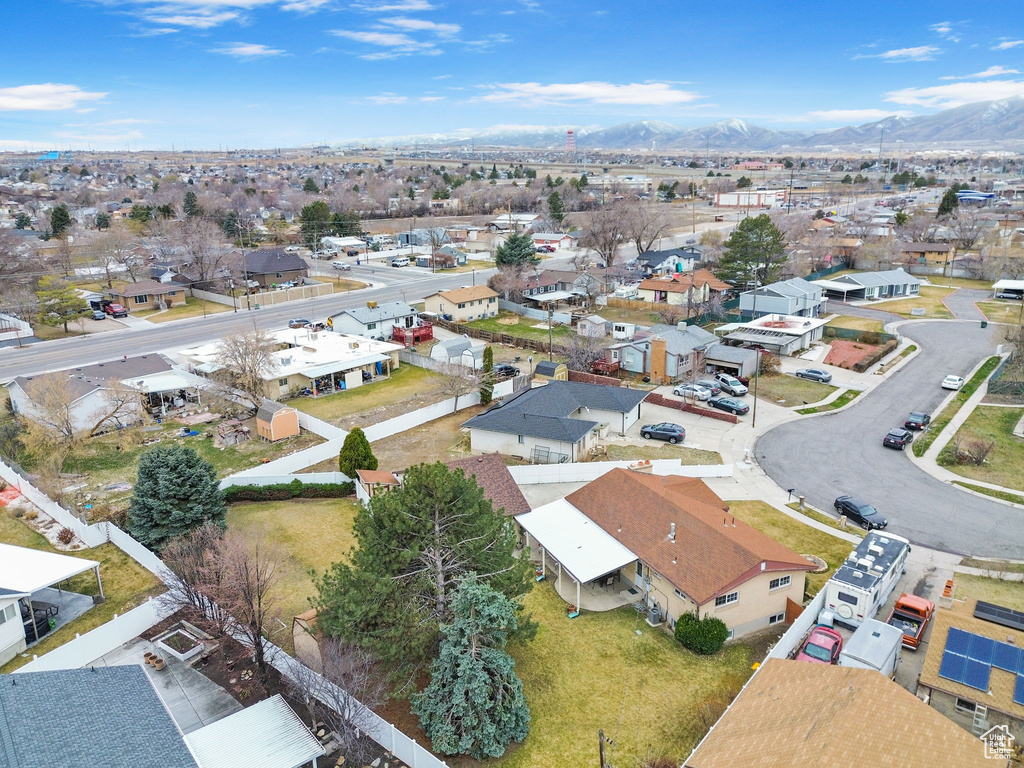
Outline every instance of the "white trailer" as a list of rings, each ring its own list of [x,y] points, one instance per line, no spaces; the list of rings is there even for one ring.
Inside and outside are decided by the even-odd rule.
[[[845,643],[840,653],[838,664],[842,666],[875,670],[892,679],[895,675],[900,660],[903,637],[902,630],[874,619],[866,619]]]
[[[911,548],[908,540],[892,534],[870,531],[825,586],[825,600],[819,621],[830,626],[833,622],[854,630],[867,619],[873,618],[894,588],[905,570],[905,564]]]

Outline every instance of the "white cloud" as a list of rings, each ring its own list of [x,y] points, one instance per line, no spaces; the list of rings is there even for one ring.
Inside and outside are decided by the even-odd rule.
[[[94,0],[108,7],[123,7],[146,23],[160,25],[154,29],[140,32],[140,36],[174,33],[183,28],[206,30],[234,21],[247,22],[247,13],[260,8],[272,8],[299,13],[312,13],[330,4],[333,0]]]
[[[1019,74],[1019,70],[1011,69],[998,65],[990,67],[983,71],[968,75],[962,76],[945,76],[938,78],[941,80],[963,80],[975,78],[981,78],[1013,74]]]
[[[449,79],[450,78],[454,76],[450,74],[442,74],[444,75],[440,75],[432,77],[432,79],[437,80]]]
[[[330,30],[331,34],[366,44],[395,49],[393,50],[363,54],[358,57],[365,60],[386,60],[415,55],[439,55],[443,52],[431,41],[418,41],[406,34],[398,32],[363,30],[365,31],[343,30]]]
[[[0,88],[0,111],[55,111],[75,109],[81,110],[80,103],[100,100],[107,96],[107,92],[87,92],[74,85],[54,83],[17,86],[8,88]]]
[[[867,108],[868,109],[839,109],[810,111],[804,116],[792,119],[813,122],[858,123],[880,120],[892,116],[906,117],[913,114],[907,111],[898,111]]]
[[[36,141],[24,141],[13,139],[0,139],[0,151],[12,151],[16,152],[23,151],[49,150],[53,149],[52,143],[44,143]]]
[[[372,12],[402,12],[425,11],[435,10],[435,6],[426,0],[399,0],[398,2],[384,3],[353,3],[351,7],[357,10]]]
[[[877,58],[889,62],[920,61],[925,61],[933,59],[935,54],[940,52],[940,49],[934,46],[919,46],[915,47],[889,50],[878,54],[863,54],[855,56],[856,59],[869,58]]]
[[[886,93],[885,101],[901,104],[938,109],[947,109],[975,102],[1006,99],[1024,95],[1024,81],[1002,80],[962,82],[922,88],[906,88]]]
[[[465,41],[465,45],[469,48],[475,49],[479,51],[487,49],[495,45],[509,42],[513,39],[508,35],[504,33],[493,33],[481,39]]]
[[[1024,44],[1024,40],[1004,40],[992,47],[991,50],[998,51],[1011,49]]]
[[[955,29],[958,23],[946,21],[931,25],[929,29],[937,34],[942,38],[954,42],[960,42],[960,37],[956,34]]]
[[[281,6],[283,10],[292,11],[302,13],[309,13],[315,11],[328,4],[329,0],[292,0]]]
[[[418,99],[423,102],[432,102],[437,101],[444,100],[445,97],[441,96],[422,96]]]
[[[85,134],[70,132],[54,132],[52,135],[57,138],[67,141],[85,144],[95,144],[118,145],[130,140],[142,139],[144,136],[141,131],[135,130],[119,134],[106,134],[102,133],[90,134]]]
[[[369,101],[379,105],[402,104],[408,101],[408,98],[404,96],[400,96],[393,93],[386,92],[378,95],[367,97]]]
[[[461,30],[461,26],[457,24],[439,23],[419,19],[415,19],[404,17],[392,17],[379,20],[384,24],[412,31],[428,31],[433,33],[442,38],[451,38],[458,34]]]
[[[274,49],[262,44],[236,42],[227,44],[225,47],[210,49],[210,52],[223,54],[245,59],[250,59],[279,56],[287,53],[281,49]]]
[[[219,13],[183,13],[172,15],[146,15],[147,20],[158,24],[179,26],[205,30],[215,27],[232,20],[239,18],[240,14],[231,10]]]
[[[482,87],[490,88],[492,92],[482,95],[479,100],[490,102],[522,102],[530,104],[562,104],[579,103],[633,105],[654,105],[659,106],[690,102],[703,97],[697,93],[677,90],[665,83],[633,83],[621,85],[596,81],[575,83],[556,83],[545,85],[538,83],[497,83]]]

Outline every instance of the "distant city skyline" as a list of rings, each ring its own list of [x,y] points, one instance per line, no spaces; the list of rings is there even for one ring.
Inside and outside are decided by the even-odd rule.
[[[637,120],[658,120],[690,128],[733,117],[772,129],[831,129],[896,116],[925,115],[964,104],[1024,95],[1024,18],[1015,4],[887,3],[770,5],[743,0],[731,4],[554,0],[494,0],[488,3],[426,0],[58,0],[44,3],[9,0],[4,13],[9,24],[0,89],[0,151],[262,148],[334,143],[365,137],[467,132],[535,126],[605,127]]]

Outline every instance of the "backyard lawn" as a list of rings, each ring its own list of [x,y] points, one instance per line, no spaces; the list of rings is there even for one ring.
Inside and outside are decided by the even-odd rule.
[[[720,454],[714,451],[666,444],[658,446],[649,442],[642,445],[607,445],[607,456],[598,460],[619,461],[649,459],[681,459],[683,464],[692,465],[715,465],[722,464],[722,458]]]
[[[198,317],[231,311],[231,307],[227,305],[192,297],[188,297],[185,304],[170,308],[165,311],[157,310],[133,311],[132,316],[158,323],[182,319]]]
[[[977,305],[985,315],[989,321],[993,322],[1014,323],[1019,323],[1024,315],[1024,302],[1020,301],[1002,300],[994,300],[978,301]]]
[[[880,320],[868,318],[839,315],[828,321],[827,326],[863,331],[880,333],[884,332],[884,323]]]
[[[821,401],[837,390],[835,386],[793,376],[779,374],[777,375],[762,375],[757,382],[757,397],[763,400],[786,407],[792,407]],[[753,379],[749,386],[751,397],[754,392],[754,384]]]
[[[276,607],[288,629],[273,633],[272,639],[289,653],[293,652],[291,633],[291,618],[311,608],[309,600],[316,592],[310,571],[325,572],[334,562],[345,560],[355,541],[352,531],[358,504],[350,499],[294,499],[283,501],[233,504],[229,508],[227,519],[228,528],[252,537],[261,531],[267,540],[275,542],[283,548],[286,558],[277,574]]]
[[[289,405],[320,419],[337,424],[349,417],[357,415],[353,425],[364,427],[381,420],[375,410],[391,406],[403,406],[402,411],[407,412],[445,399],[446,395],[440,391],[441,376],[426,369],[410,365],[402,365],[386,380],[381,380],[357,388],[315,398],[303,397],[290,400]]]
[[[497,317],[471,321],[465,325],[495,333],[506,334],[517,337],[547,342],[549,338],[549,332],[547,328],[534,328],[535,325],[544,325],[543,321],[536,320],[507,312],[500,312]],[[574,332],[570,327],[557,325],[553,329],[551,336],[556,342],[565,337],[572,336]]]
[[[729,501],[729,512],[776,541],[790,548],[799,554],[812,554],[828,562],[829,570],[823,574],[807,574],[807,590],[810,595],[816,594],[856,546],[852,543],[818,530],[790,517],[762,501],[745,500],[741,501]]]
[[[945,306],[941,300],[954,292],[955,288],[932,286],[921,286],[920,291],[920,297],[886,301],[871,305],[872,308],[893,313],[905,317],[925,317],[935,319],[950,319],[954,316]],[[924,309],[924,315],[911,315],[911,309]]]
[[[1014,582],[956,573],[954,577],[957,599],[978,599],[1007,607],[1019,611],[1024,611],[1024,586],[1019,582]]]
[[[1013,429],[1024,414],[1024,408],[1013,408],[979,405],[970,415],[957,433],[963,439],[979,439],[987,443],[994,440],[995,446],[983,465],[956,465],[953,461],[953,446],[951,441],[941,452],[938,461],[942,466],[963,477],[1024,491],[1024,478],[1020,472],[1024,464],[1024,440],[1013,436]]]
[[[148,597],[162,593],[165,589],[156,577],[133,560],[113,544],[107,543],[95,548],[60,553],[100,562],[100,572],[106,601],[93,607],[80,617],[53,632],[28,650],[28,657],[18,656],[0,669],[0,673],[8,673],[30,661],[33,654],[41,655],[73,639],[76,633],[82,634],[112,619],[115,613],[120,614],[142,603]],[[0,542],[51,552],[55,552],[45,538],[14,517],[10,510],[0,508]],[[96,582],[92,570],[70,579],[68,590],[89,595],[97,594]]]

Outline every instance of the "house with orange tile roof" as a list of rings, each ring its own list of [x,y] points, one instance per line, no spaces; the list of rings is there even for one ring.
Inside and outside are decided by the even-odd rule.
[[[651,475],[647,469],[614,469],[566,497],[515,518],[527,535],[529,546],[543,552],[544,568],[551,561],[559,579],[575,586],[579,603],[584,585],[626,584],[634,596],[665,619],[670,630],[680,615],[690,613],[721,618],[734,638],[785,621],[787,608],[799,608],[803,598],[804,574],[815,567],[807,559],[729,514],[729,507],[699,478]]]

